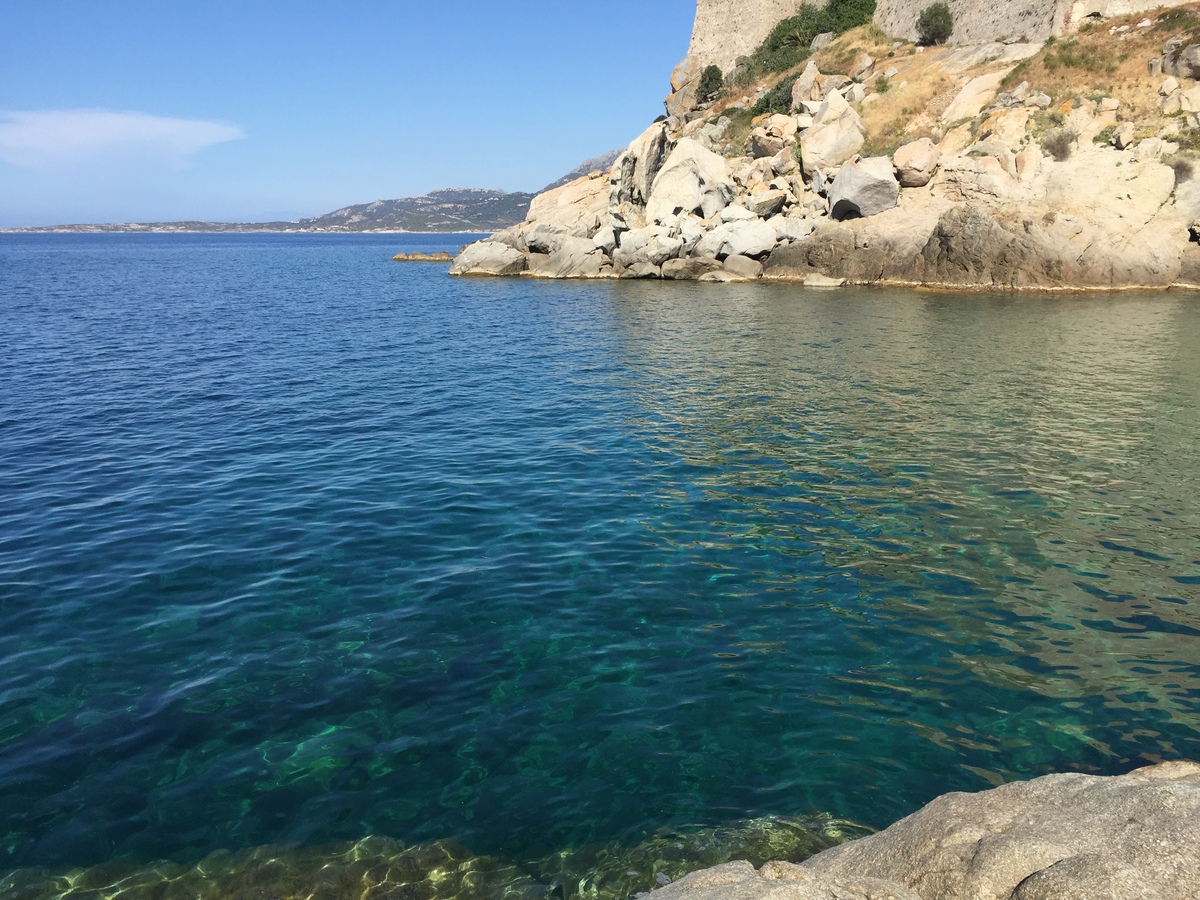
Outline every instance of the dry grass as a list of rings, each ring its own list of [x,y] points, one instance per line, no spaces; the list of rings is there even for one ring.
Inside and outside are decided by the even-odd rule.
[[[880,67],[891,51],[891,45],[896,40],[887,36],[875,24],[869,24],[847,31],[812,57],[823,74],[847,74],[854,61],[862,52],[866,52],[876,60],[876,68]]]
[[[1006,79],[1005,86],[1009,88],[1027,80],[1032,88],[1050,95],[1057,105],[1076,97],[1112,96],[1121,102],[1120,118],[1130,120],[1159,119],[1157,90],[1163,78],[1149,76],[1146,61],[1161,54],[1162,43],[1173,37],[1181,36],[1200,41],[1200,2],[1188,6],[1142,14],[1111,18],[1095,24],[1085,24],[1075,35],[1047,43],[1041,52],[1017,67]],[[1148,28],[1137,29],[1136,23],[1148,17],[1156,24]],[[1124,35],[1111,33],[1112,28],[1129,25]]]
[[[891,87],[874,102],[864,108],[861,116],[866,134],[863,156],[891,155],[901,144],[922,137],[941,137],[934,134],[941,113],[957,93],[957,84],[942,72],[929,70],[923,66],[920,72],[903,72],[892,79]]]

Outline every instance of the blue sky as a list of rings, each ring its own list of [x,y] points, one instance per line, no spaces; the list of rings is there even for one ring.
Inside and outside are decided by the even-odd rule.
[[[584,160],[627,143],[660,113],[671,70],[687,50],[695,0],[609,0],[604,4],[480,0],[327,2],[123,0],[0,0],[0,227],[103,221],[292,219],[359,202],[412,195],[449,185],[535,191]]]

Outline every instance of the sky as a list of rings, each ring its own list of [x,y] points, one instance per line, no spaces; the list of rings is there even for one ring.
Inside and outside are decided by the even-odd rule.
[[[235,221],[290,220],[372,200],[411,196],[451,186],[534,191],[553,181],[584,160],[625,145],[662,113],[671,70],[687,51],[695,0],[610,0],[602,5],[559,0],[320,1],[312,0],[0,0],[0,228],[89,222],[198,220]]]

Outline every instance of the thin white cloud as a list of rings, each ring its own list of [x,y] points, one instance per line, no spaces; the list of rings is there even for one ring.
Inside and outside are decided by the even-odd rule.
[[[244,138],[245,134],[239,127],[219,122],[157,116],[144,113],[93,109],[67,110],[0,111],[0,160],[20,167],[45,168],[66,164],[153,158],[169,162],[178,161],[210,146]]]

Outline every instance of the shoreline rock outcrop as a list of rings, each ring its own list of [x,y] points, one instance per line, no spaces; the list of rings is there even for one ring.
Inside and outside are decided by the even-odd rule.
[[[1178,761],[1153,765],[1121,776],[1103,777],[1072,773],[1045,776],[973,794],[948,793],[881,832],[821,852],[798,865],[771,861],[756,872],[748,862],[735,862],[696,872],[647,895],[654,900],[877,900],[1125,900],[1184,900],[1200,896],[1200,762]]]
[[[1089,92],[1053,96],[1035,88],[1015,70],[1036,63],[1050,73],[1064,66],[1053,45],[984,45],[923,50],[897,42],[880,45],[877,31],[840,36],[774,92],[790,91],[791,109],[750,118],[744,101],[654,123],[628,146],[607,173],[596,172],[534,198],[526,221],[464,251],[450,273],[560,278],[638,278],[904,285],[1015,290],[1200,287],[1200,182],[1183,146],[1200,148],[1200,80],[1200,46],[1172,36],[1152,62],[1135,66],[1145,83],[1125,88],[1132,101]],[[1111,27],[1113,42],[1155,33],[1148,19]],[[841,60],[846,74],[823,72],[817,60]],[[1153,96],[1156,108],[1146,110],[1141,96]]]

